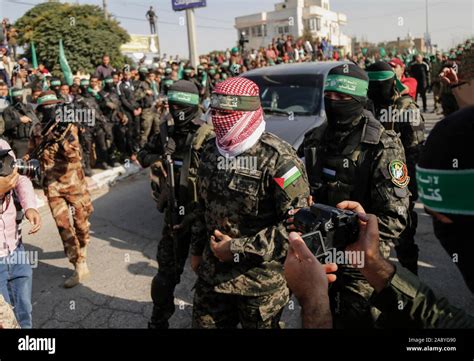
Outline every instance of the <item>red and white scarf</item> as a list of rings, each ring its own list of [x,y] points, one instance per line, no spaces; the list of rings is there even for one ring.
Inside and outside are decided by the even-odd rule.
[[[221,155],[228,157],[235,157],[249,149],[257,143],[265,129],[265,124],[262,107],[254,111],[230,111],[214,109],[211,111],[214,130],[216,134],[216,145]],[[259,88],[253,81],[238,76],[217,84],[214,93],[224,95],[247,96],[259,96]]]

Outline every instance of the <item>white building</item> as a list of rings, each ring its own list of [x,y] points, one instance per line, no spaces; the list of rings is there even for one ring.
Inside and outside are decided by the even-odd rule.
[[[330,40],[333,46],[339,46],[344,48],[346,52],[350,52],[351,48],[351,38],[342,32],[341,26],[347,24],[347,18],[345,14],[334,12],[330,10],[329,0],[284,0],[284,2],[276,3],[274,11],[264,12],[235,18],[235,28],[237,29],[239,38],[242,32],[245,32],[249,41],[248,46],[255,49],[261,47],[265,47],[275,38],[281,37],[284,35],[291,35],[296,39],[302,36],[305,27],[310,30],[314,38],[318,37],[321,39],[325,37]]]

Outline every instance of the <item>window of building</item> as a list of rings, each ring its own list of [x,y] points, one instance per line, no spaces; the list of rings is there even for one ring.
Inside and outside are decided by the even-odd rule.
[[[277,33],[280,35],[289,34],[289,26],[287,25],[283,26],[278,26],[277,29]]]
[[[307,26],[312,32],[321,30],[321,18],[319,17],[314,17],[316,18],[312,18],[305,21],[305,26]]]
[[[250,33],[252,37],[258,37],[267,36],[267,25],[265,24],[260,25],[254,26],[250,28]]]
[[[317,17],[314,19],[316,30],[319,31],[321,30],[321,18],[319,17]]]

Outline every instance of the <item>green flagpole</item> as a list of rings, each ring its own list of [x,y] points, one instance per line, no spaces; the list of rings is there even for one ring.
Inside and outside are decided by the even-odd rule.
[[[34,69],[37,69],[38,67],[38,63],[37,58],[36,51],[35,47],[34,42],[31,42],[31,48],[32,64]]]
[[[65,55],[63,46],[62,39],[60,39],[59,44],[59,60],[60,64],[65,80],[68,85],[72,85],[73,83],[73,75],[70,67],[68,63]]]

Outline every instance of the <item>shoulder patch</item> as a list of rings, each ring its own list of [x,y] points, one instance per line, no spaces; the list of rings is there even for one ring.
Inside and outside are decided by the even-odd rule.
[[[408,172],[406,164],[402,161],[398,160],[393,160],[389,163],[388,168],[392,183],[396,185],[397,187],[401,188],[405,188],[408,184],[410,180],[410,177],[408,176]]]

